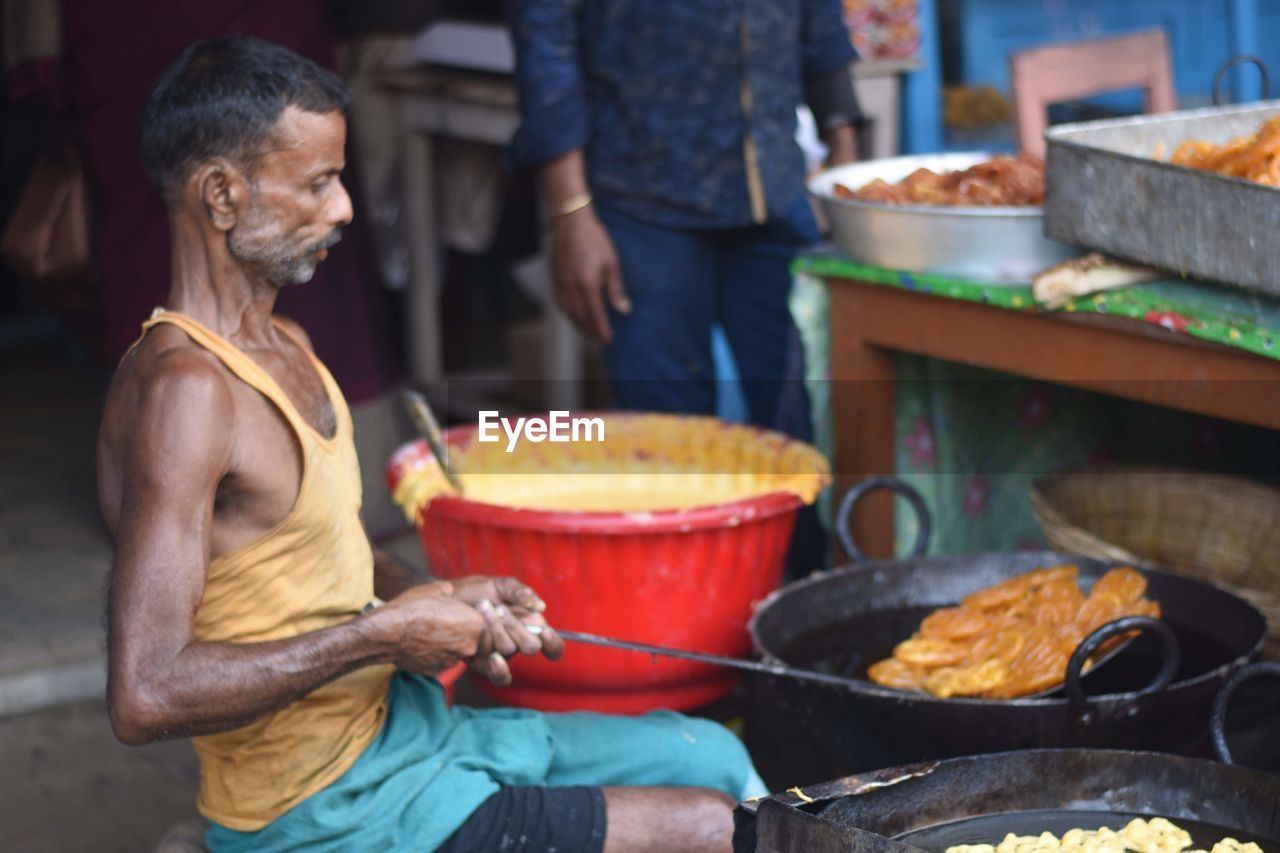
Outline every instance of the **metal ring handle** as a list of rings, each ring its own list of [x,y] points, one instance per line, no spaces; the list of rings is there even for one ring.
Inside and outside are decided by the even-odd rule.
[[[1212,98],[1214,106],[1222,106],[1221,84],[1230,70],[1238,65],[1248,63],[1257,67],[1261,76],[1263,87],[1263,99],[1270,99],[1270,84],[1269,73],[1264,61],[1260,57],[1250,54],[1238,54],[1225,61],[1215,73],[1212,90]]]
[[[1233,760],[1225,738],[1225,719],[1229,704],[1237,688],[1245,682],[1261,676],[1270,676],[1280,678],[1280,663],[1270,662],[1261,662],[1247,665],[1238,670],[1224,685],[1218,692],[1212,709],[1210,721],[1210,733],[1214,749],[1220,761],[1226,764],[1232,764]]]
[[[1175,634],[1167,624],[1147,616],[1126,616],[1105,624],[1087,636],[1075,650],[1068,662],[1064,682],[1068,699],[1074,713],[1078,716],[1084,713],[1086,698],[1081,680],[1084,665],[1103,643],[1115,636],[1137,630],[1154,632],[1161,641],[1164,653],[1160,670],[1148,685],[1136,693],[1134,698],[1164,691],[1176,675],[1180,662],[1180,648]]]
[[[931,516],[920,492],[905,482],[895,477],[885,476],[864,479],[845,494],[837,511],[835,522],[835,530],[845,551],[854,563],[866,562],[868,558],[858,546],[852,534],[850,521],[856,504],[868,493],[878,490],[887,490],[906,498],[916,515],[918,522],[918,534],[908,559],[923,556],[927,549],[931,531]]]

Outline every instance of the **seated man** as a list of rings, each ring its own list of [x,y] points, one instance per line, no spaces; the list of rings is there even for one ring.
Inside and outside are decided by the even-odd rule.
[[[201,761],[200,810],[211,822],[206,841],[213,850],[701,851],[729,849],[732,805],[754,774],[742,745],[718,725],[665,712],[636,718],[446,707],[435,674],[461,660],[500,685],[511,680],[506,658],[519,652],[557,657],[563,649],[534,591],[508,577],[426,582],[371,546],[360,522],[360,481],[348,408],[300,327],[271,313],[281,288],[307,282],[352,215],[342,182],[347,94],[337,78],[280,47],[237,36],[195,44],[161,77],[144,111],[140,142],[143,162],[168,203],[174,262],[167,306],[156,311],[118,370],[108,394],[99,443],[99,497],[117,547],[109,597],[109,706],[115,733],[128,744],[191,736]]]

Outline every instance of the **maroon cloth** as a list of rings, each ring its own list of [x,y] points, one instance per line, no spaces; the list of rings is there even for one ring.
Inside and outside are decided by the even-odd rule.
[[[157,77],[194,40],[224,35],[251,35],[277,43],[332,70],[337,58],[337,42],[320,0],[64,0],[63,92],[89,173],[98,225],[96,247],[108,358],[118,359],[140,332],[140,324],[167,296],[170,280],[170,236],[165,206],[143,171],[137,148],[138,122],[145,101]],[[377,280],[368,234],[360,227],[358,206],[356,220],[307,285],[285,287],[278,302],[278,312],[301,322],[349,400],[358,404],[384,391],[390,376],[385,344],[385,293]],[[345,177],[355,204],[359,196],[349,171]]]

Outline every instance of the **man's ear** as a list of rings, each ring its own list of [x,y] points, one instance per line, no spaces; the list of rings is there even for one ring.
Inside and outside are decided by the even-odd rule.
[[[243,170],[225,158],[213,158],[198,168],[192,176],[192,182],[211,223],[219,230],[225,232],[230,231],[236,224],[240,214],[247,206],[249,199],[249,184]]]

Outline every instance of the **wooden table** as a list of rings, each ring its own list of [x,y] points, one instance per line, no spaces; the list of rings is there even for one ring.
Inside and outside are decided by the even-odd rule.
[[[865,477],[894,472],[895,352],[911,353],[1280,431],[1280,361],[1200,340],[1139,321],[1078,313],[1046,313],[1018,311],[844,278],[829,278],[836,485],[839,494]],[[893,550],[893,502],[888,494],[870,496],[852,521],[855,538],[871,556],[888,557]]]

